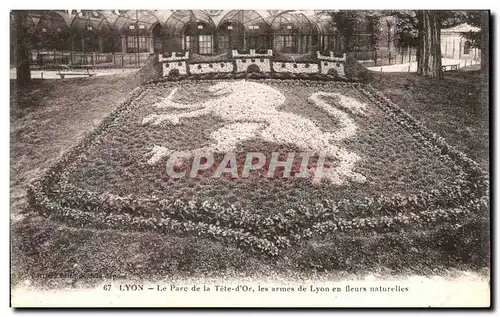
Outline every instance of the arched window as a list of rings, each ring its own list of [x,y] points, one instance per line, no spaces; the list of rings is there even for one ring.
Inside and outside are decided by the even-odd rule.
[[[209,55],[213,53],[213,29],[208,24],[201,22],[191,22],[186,25],[183,31],[183,50],[186,50],[196,54],[205,55]]]
[[[122,41],[126,48],[126,52],[150,52],[154,51],[154,33],[153,35],[154,28],[160,21],[156,15],[152,11],[144,10],[129,10],[122,13],[115,21],[114,26],[115,30],[121,33],[122,37]]]
[[[152,29],[153,39],[154,52],[156,53],[161,52],[163,51],[163,47],[162,30],[160,23],[156,23]]]
[[[212,20],[208,14],[201,10],[177,10],[169,17],[165,24],[163,33],[166,35],[166,43],[165,52],[177,52],[186,50],[196,54],[201,54],[206,55],[213,54],[214,50],[214,40],[215,26]]]
[[[295,18],[292,14],[288,13],[284,13],[275,17],[272,22],[271,25],[274,35],[273,47],[279,52],[288,53],[297,53],[297,38],[298,26],[296,22]]]
[[[288,12],[277,15],[272,21],[271,26],[274,34],[274,47],[278,52],[287,53],[296,53],[303,54],[311,51],[317,46],[318,36],[317,28],[313,25],[305,15],[301,14],[296,14]]]
[[[319,50],[324,52],[327,51],[335,51],[335,44],[336,30],[333,26],[330,19],[322,19],[316,21],[316,27],[318,31],[318,38],[317,45],[313,47],[313,50]]]
[[[73,35],[73,41],[72,46],[74,50],[85,52],[109,52],[112,50],[111,25],[106,17],[102,13],[98,11],[83,10],[76,14],[71,23],[71,31]]]
[[[110,31],[108,37],[103,37],[104,43],[103,52],[122,52],[121,30],[117,30],[115,26],[116,26],[115,22],[125,11],[120,13],[121,10],[104,10],[100,12],[102,15],[108,22],[110,26]]]
[[[37,47],[40,49],[53,50],[65,50],[69,48],[70,41],[69,40],[69,17],[52,10],[37,11],[40,16],[35,30]]]
[[[239,50],[243,50],[245,45],[245,35],[244,26],[237,22],[223,22],[218,28],[217,36],[218,42],[218,51],[222,53],[223,52],[228,52],[234,49]]]
[[[232,10],[225,15],[220,21],[218,29],[218,47],[220,52],[225,52],[234,49],[243,50],[254,49],[258,51],[266,51],[270,48],[269,41],[271,30],[269,25],[260,14],[252,10]]]
[[[468,41],[465,41],[464,45],[463,54],[466,55],[470,55],[472,46],[471,42],[467,40]]]

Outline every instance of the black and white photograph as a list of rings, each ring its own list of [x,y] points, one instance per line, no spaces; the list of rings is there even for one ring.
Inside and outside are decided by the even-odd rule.
[[[16,308],[39,307],[305,307],[309,308],[430,307],[490,308],[491,304],[490,173],[490,41],[490,10],[335,9],[335,3],[323,3],[333,9],[253,9],[250,2],[245,9],[144,9],[10,9],[10,128],[10,222],[10,306]]]

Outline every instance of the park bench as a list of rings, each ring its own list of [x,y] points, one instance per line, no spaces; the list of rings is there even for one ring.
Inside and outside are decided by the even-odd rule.
[[[450,71],[457,70],[458,70],[460,64],[453,64],[451,65],[442,65],[442,71],[445,72],[448,70]]]
[[[81,68],[85,71],[72,71],[68,70],[70,69],[68,65],[59,65],[59,69],[57,74],[63,79],[66,76],[87,76],[91,77],[95,75],[95,73],[90,71],[94,69],[92,65],[81,65],[77,68]]]

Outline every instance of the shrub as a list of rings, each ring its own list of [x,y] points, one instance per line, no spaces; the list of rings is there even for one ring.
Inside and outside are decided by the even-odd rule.
[[[352,54],[348,54],[346,58],[345,66],[345,72],[347,79],[354,81],[359,81],[364,83],[368,83],[372,80],[373,76],[371,72],[358,62]]]
[[[147,83],[148,82],[154,80],[160,79],[163,75],[162,65],[158,60],[158,56],[155,54],[150,54],[146,63],[139,71],[138,73],[140,80],[141,84]]]

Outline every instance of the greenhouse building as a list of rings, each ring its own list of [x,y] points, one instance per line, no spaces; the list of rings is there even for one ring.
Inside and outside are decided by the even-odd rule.
[[[184,51],[202,55],[212,55],[221,54],[233,49],[244,50],[252,49],[261,50],[273,49],[278,52],[296,54],[302,54],[319,50],[333,50],[335,45],[335,33],[327,15],[311,11],[198,10],[103,10],[97,11],[75,10],[51,10],[35,11],[31,10],[26,12],[23,26],[27,29],[31,50],[109,53],[164,53]],[[14,18],[11,14],[11,23],[14,24]]]

